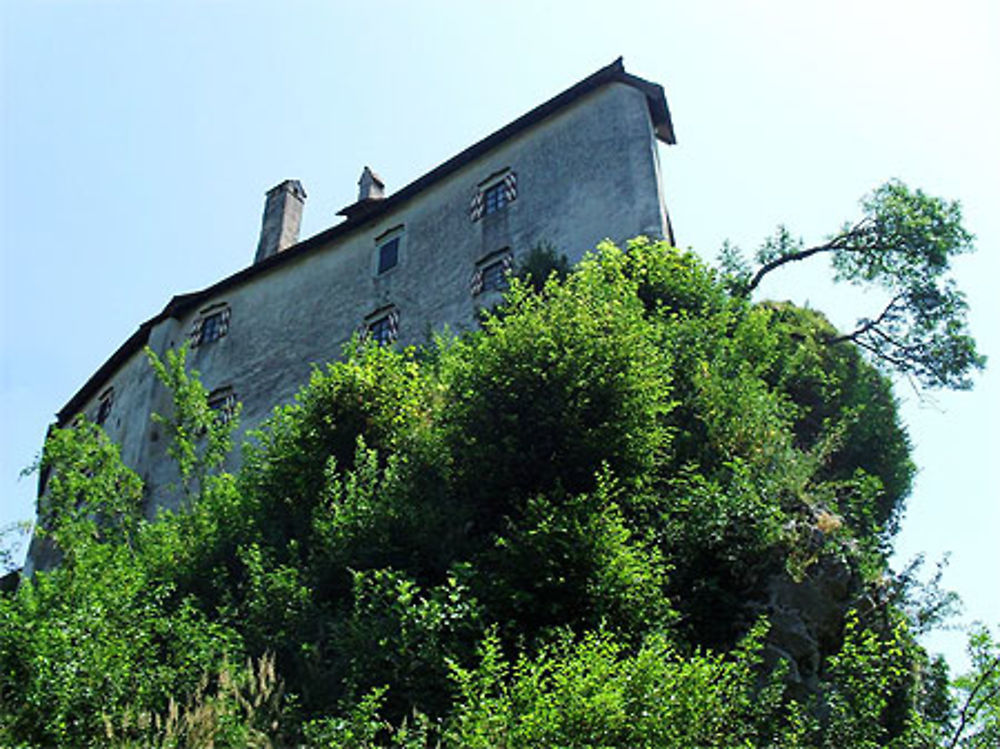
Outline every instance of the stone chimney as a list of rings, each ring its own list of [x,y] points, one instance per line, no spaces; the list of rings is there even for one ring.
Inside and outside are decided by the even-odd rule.
[[[299,180],[287,180],[267,191],[259,242],[254,262],[257,263],[290,247],[298,241],[303,206],[306,194]]]
[[[358,201],[340,210],[337,215],[344,216],[349,220],[361,219],[371,214],[379,208],[381,203],[385,198],[385,183],[366,165],[358,182]]]
[[[358,182],[359,187],[358,202],[375,199],[383,199],[385,196],[385,186],[383,181],[366,165]]]

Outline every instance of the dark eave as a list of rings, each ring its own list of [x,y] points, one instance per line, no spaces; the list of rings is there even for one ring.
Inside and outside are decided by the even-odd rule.
[[[346,217],[348,220],[359,219],[378,213],[384,198],[364,198],[338,211],[337,215]]]
[[[342,212],[349,216],[346,220],[244,269],[202,290],[173,297],[159,314],[143,323],[87,381],[57,414],[57,424],[64,427],[118,368],[147,343],[151,329],[167,318],[179,318],[211,297],[305,254],[314,249],[368,225],[377,218],[401,206],[422,192],[481,156],[601,87],[614,83],[622,83],[633,87],[645,94],[657,138],[670,145],[676,142],[670,114],[662,86],[625,72],[622,57],[471,146],[385,199],[355,204]]]

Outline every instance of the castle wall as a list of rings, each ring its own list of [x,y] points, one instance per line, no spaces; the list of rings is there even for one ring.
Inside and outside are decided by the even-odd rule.
[[[575,262],[605,237],[620,242],[637,235],[670,236],[659,183],[656,137],[646,94],[633,86],[614,81],[585,95],[422,190],[392,210],[381,212],[323,246],[295,255],[199,301],[198,306],[176,319],[170,316],[153,324],[148,344],[160,355],[186,341],[199,320],[227,308],[225,335],[191,349],[189,362],[210,392],[229,387],[242,404],[240,433],[260,425],[275,405],[291,401],[315,365],[335,359],[352,334],[365,326],[367,315],[390,305],[398,314],[398,342],[402,345],[420,344],[446,325],[456,332],[474,326],[476,307],[493,305],[500,296],[495,290],[477,294],[470,281],[482,259],[504,249],[516,257],[547,241]],[[114,388],[114,401],[105,425],[110,436],[123,445],[123,458],[146,482],[150,517],[158,507],[177,507],[180,497],[168,487],[177,477],[166,455],[168,441],[149,414],[169,412],[169,394],[157,382],[142,353],[134,354],[107,378],[106,386]],[[500,209],[472,220],[470,204],[477,191],[508,174],[516,174],[516,197]],[[398,265],[381,275],[377,273],[378,238],[400,236]],[[94,397],[83,409],[92,419],[100,403]]]

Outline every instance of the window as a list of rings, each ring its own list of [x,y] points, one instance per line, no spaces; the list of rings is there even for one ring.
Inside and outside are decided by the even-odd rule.
[[[113,388],[109,388],[100,396],[96,418],[95,420],[98,425],[103,425],[110,414],[112,408],[114,396],[114,392]]]
[[[218,312],[204,318],[199,339],[199,345],[212,342],[222,337],[222,332],[224,328],[222,312]]]
[[[507,203],[507,193],[503,183],[498,183],[484,191],[484,215],[488,215],[504,207]]]
[[[189,341],[192,348],[213,342],[223,337],[227,334],[230,322],[231,311],[228,305],[218,304],[205,309],[195,321],[189,336]]]
[[[482,272],[483,278],[483,291],[498,290],[502,290],[507,287],[506,274],[507,270],[507,266],[502,260],[498,260],[483,268]]]
[[[226,386],[212,391],[208,397],[207,404],[209,408],[216,413],[216,417],[220,423],[226,423],[232,419],[236,413],[237,403],[236,395],[231,386]]]
[[[378,249],[378,260],[377,273],[380,275],[388,271],[397,265],[399,258],[399,253],[400,237],[397,236],[380,245]]]
[[[366,323],[366,334],[373,340],[380,345],[386,345],[397,339],[398,335],[399,315],[398,310],[393,308],[375,313]]]
[[[508,276],[513,266],[513,256],[509,249],[504,249],[497,253],[493,253],[479,263],[471,281],[471,289],[473,296],[489,291],[504,291],[508,285]]]
[[[492,176],[481,184],[473,198],[470,207],[470,216],[473,222],[477,221],[487,215],[500,211],[517,198],[517,173],[505,170],[499,178]]]
[[[404,224],[398,224],[384,231],[374,238],[376,249],[372,264],[373,272],[377,277],[387,273],[399,265],[404,248]]]

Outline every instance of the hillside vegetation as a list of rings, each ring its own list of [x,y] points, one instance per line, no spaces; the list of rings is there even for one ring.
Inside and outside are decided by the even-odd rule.
[[[231,746],[651,746],[933,746],[949,742],[957,725],[943,664],[930,662],[914,636],[947,606],[947,597],[916,596],[909,574],[892,575],[886,560],[914,472],[889,380],[817,312],[784,304],[755,304],[690,253],[639,238],[624,251],[606,243],[574,270],[545,278],[539,256],[475,332],[405,352],[358,342],[337,362],[316,370],[293,404],[280,407],[244,448],[242,467],[234,476],[221,470],[234,422],[218,422],[180,350],[152,363],[174,392],[174,410],[160,418],[171,439],[185,511],[142,520],[142,485],[98,427],[86,423],[52,433],[41,464],[49,478],[41,526],[63,554],[62,564],[0,597],[0,739],[4,745]],[[963,737],[976,742],[990,726],[971,721]]]

